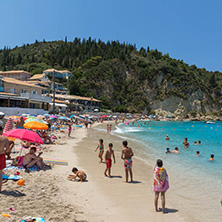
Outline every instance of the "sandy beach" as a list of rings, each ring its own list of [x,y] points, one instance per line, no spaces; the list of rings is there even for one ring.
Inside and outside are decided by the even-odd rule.
[[[158,213],[154,212],[152,184],[153,178],[152,168],[143,163],[140,159],[134,158],[133,163],[134,179],[135,183],[124,184],[124,173],[123,162],[120,157],[120,152],[122,148],[121,143],[122,139],[112,135],[92,129],[76,128],[72,133],[72,138],[67,138],[67,134],[61,134],[62,138],[57,141],[58,145],[51,145],[44,151],[43,158],[50,158],[59,159],[68,161],[68,166],[53,165],[51,170],[27,173],[21,171],[21,174],[25,180],[26,184],[20,187],[14,181],[8,181],[3,187],[3,191],[0,195],[0,199],[1,213],[8,213],[12,218],[5,218],[1,216],[1,221],[19,221],[26,216],[44,217],[48,221],[111,221],[142,221],[147,220],[152,221],[179,222],[184,220],[180,216],[176,203],[172,205],[166,203],[166,214]],[[99,164],[99,160],[95,151],[98,141],[101,136],[104,140],[105,150],[109,142],[113,142],[117,162],[112,169],[113,178],[106,178],[104,175],[105,163]],[[87,181],[83,183],[74,181],[67,180],[67,176],[71,174],[71,170],[74,166],[87,173]],[[170,198],[170,189],[166,196],[167,200]],[[10,212],[9,208],[16,209]]]

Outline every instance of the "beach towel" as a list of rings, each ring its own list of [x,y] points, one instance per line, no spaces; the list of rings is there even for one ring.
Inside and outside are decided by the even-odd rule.
[[[169,187],[168,177],[166,169],[162,167],[156,167],[154,170],[154,178],[153,187],[153,191],[162,192],[167,191]]]
[[[16,166],[10,165],[12,166],[7,166],[7,167],[3,169],[5,170],[15,169],[18,170],[25,170],[27,169],[23,166]],[[39,167],[35,165],[30,168],[27,168],[28,170],[33,171],[39,171]]]

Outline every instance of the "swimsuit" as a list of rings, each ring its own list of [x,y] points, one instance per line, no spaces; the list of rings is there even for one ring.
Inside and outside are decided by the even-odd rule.
[[[71,132],[72,128],[70,127],[69,126],[68,131]]]
[[[132,169],[132,159],[125,159],[124,161],[124,165],[125,169]]]
[[[29,147],[30,146],[25,146],[23,143],[22,147],[23,145],[23,148],[28,149]]]
[[[107,168],[111,168],[112,164],[112,159],[106,159],[106,166]]]
[[[99,146],[100,153],[101,152],[103,151],[103,146]]]
[[[3,154],[0,154],[0,170],[4,170],[2,169],[6,168],[6,160],[4,152]]]

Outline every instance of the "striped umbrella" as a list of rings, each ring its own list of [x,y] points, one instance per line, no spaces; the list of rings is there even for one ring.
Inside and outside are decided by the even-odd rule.
[[[3,132],[4,133],[13,129],[13,120],[9,117],[8,121],[7,121],[5,126]],[[9,137],[6,138],[13,140],[11,141],[13,141],[16,139]],[[13,119],[16,120],[18,119]]]

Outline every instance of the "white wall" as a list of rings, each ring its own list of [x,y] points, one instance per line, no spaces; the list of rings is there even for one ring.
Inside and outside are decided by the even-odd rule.
[[[24,113],[34,114],[39,115],[43,115],[49,112],[42,109],[23,108],[9,107],[0,107],[0,111],[4,113],[6,113],[4,114],[8,116],[12,116],[14,115],[19,116],[23,114]]]

